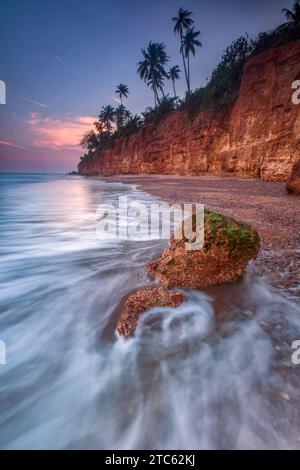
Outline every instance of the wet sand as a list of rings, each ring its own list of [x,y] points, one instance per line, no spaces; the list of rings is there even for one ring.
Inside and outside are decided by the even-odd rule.
[[[203,203],[209,208],[223,214],[251,224],[258,230],[261,238],[261,252],[254,264],[256,274],[267,276],[270,282],[278,287],[288,288],[290,292],[300,296],[300,197],[287,195],[284,183],[273,183],[255,179],[224,178],[211,176],[191,177],[184,177],[169,175],[120,175],[120,176],[102,178],[109,181],[117,181],[132,184],[147,192],[157,196],[170,203]]]

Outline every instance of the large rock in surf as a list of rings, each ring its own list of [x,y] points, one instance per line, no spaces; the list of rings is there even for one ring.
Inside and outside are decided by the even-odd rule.
[[[176,287],[187,288],[202,288],[219,284],[235,281],[242,277],[246,269],[248,262],[256,257],[259,251],[260,245],[259,235],[255,229],[248,225],[209,211],[205,211],[204,218],[204,243],[202,248],[194,251],[188,251],[186,247],[187,240],[183,237],[179,240],[173,235],[169,246],[156,261],[152,261],[148,264],[147,269],[150,276],[156,278],[160,281],[160,288],[148,288],[139,290],[130,296],[124,304],[117,328],[118,332],[123,336],[127,338],[134,334],[140,315],[154,307],[176,307],[183,303],[185,298],[180,292],[167,289]],[[196,227],[194,216],[190,221],[192,228]],[[175,233],[183,231],[183,222]]]
[[[173,236],[170,245],[157,260],[149,263],[147,268],[150,276],[159,279],[161,285],[166,288],[178,287],[185,288],[202,288],[238,280],[242,277],[250,260],[255,259],[258,254],[260,246],[260,240],[257,231],[249,225],[209,211],[205,211],[204,220],[204,247],[195,251],[187,251],[184,239],[178,240]]]
[[[292,170],[291,175],[286,185],[286,189],[289,194],[300,194],[300,160],[293,166]]]
[[[123,336],[127,338],[133,335],[137,326],[138,320],[141,314],[155,307],[177,307],[183,303],[185,298],[179,291],[170,291],[163,288],[146,288],[137,291],[128,298],[124,304],[117,328],[118,332]]]

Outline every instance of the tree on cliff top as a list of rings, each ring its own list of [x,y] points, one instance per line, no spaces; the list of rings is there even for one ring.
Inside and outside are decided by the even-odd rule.
[[[186,80],[188,89],[189,92],[190,90],[190,86],[188,78],[187,68],[184,53],[183,45],[184,31],[185,31],[189,30],[192,26],[194,22],[191,17],[192,13],[188,10],[186,10],[181,7],[178,12],[178,16],[177,17],[173,17],[172,20],[175,23],[174,28],[174,32],[180,35],[180,50],[182,57],[185,75]]]
[[[136,115],[131,115],[122,131],[124,134],[125,135],[129,135],[136,132],[136,131],[140,129],[143,124],[143,121],[140,115],[134,114]]]
[[[106,130],[109,134],[110,133],[112,132],[113,124],[115,121],[115,109],[110,105],[106,105],[108,106],[103,106],[100,112],[99,116],[99,120],[103,122],[106,128]]]
[[[159,102],[159,98],[158,91],[160,90],[164,96],[163,86],[164,84],[164,78],[167,78],[167,73],[165,69],[166,64],[170,60],[165,50],[166,46],[162,43],[153,43],[151,40],[147,49],[141,49],[143,60],[138,63],[138,73],[141,79],[147,83],[147,85],[151,87],[154,93],[155,105]]]
[[[123,104],[123,97],[126,98],[127,98],[129,94],[129,90],[127,85],[121,83],[117,86],[116,90],[116,94],[119,96],[121,103],[122,106]]]
[[[247,35],[233,42],[225,51],[220,62],[212,74],[211,79],[206,86],[188,94],[182,106],[188,111],[190,118],[195,117],[199,111],[206,111],[210,109],[217,111],[221,111],[221,109],[233,103],[237,96],[244,65],[251,51],[251,44]]]
[[[81,147],[87,150],[89,153],[94,151],[97,148],[98,142],[97,136],[95,132],[94,131],[90,131],[85,133],[80,143]]]
[[[178,65],[174,65],[176,66],[171,67],[168,73],[168,79],[172,81],[172,83],[174,94],[174,99],[176,100],[177,98],[175,86],[175,80],[181,79],[180,78],[180,73],[181,73],[180,69]]]
[[[202,43],[196,38],[200,35],[200,31],[195,31],[193,27],[187,31],[187,32],[183,38],[182,46],[184,54],[184,55],[187,59],[187,68],[188,84],[188,88],[189,92],[191,88],[190,81],[190,54],[192,54],[195,58],[196,51],[196,47],[202,47]]]
[[[122,104],[116,108],[114,113],[114,117],[117,127],[118,131],[119,130],[126,125],[127,121],[130,119],[131,115],[130,111]]]
[[[298,0],[294,2],[292,10],[285,8],[282,11],[282,12],[289,23],[299,24],[300,22],[300,0]]]

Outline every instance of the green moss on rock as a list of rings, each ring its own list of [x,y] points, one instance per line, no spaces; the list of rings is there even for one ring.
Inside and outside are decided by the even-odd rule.
[[[209,248],[215,241],[219,245],[225,236],[227,238],[229,245],[232,249],[239,249],[244,248],[259,247],[260,241],[259,236],[256,230],[248,224],[246,224],[210,211],[205,211],[205,248]]]
[[[170,245],[157,260],[149,262],[147,270],[150,276],[158,279],[163,287],[201,288],[238,280],[243,276],[249,262],[258,256],[260,245],[260,240],[257,231],[249,225],[205,209],[204,216],[204,246],[198,250],[188,251],[186,245],[187,239],[178,237],[178,235],[183,233],[183,222],[176,230],[176,236],[172,237]],[[194,213],[191,220],[193,231],[196,232],[196,217]]]

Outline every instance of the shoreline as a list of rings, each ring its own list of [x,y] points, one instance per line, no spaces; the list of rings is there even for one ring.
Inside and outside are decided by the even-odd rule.
[[[294,295],[300,296],[300,229],[300,220],[299,197],[286,194],[285,183],[275,182],[266,182],[260,179],[240,178],[235,177],[197,176],[190,177],[173,175],[118,175],[106,177],[92,177],[95,179],[132,184],[149,193],[169,203],[204,203],[207,208],[240,221],[248,223],[258,230],[261,240],[261,251],[258,257],[253,263],[255,275],[266,276],[268,280],[273,286],[286,289]]]

